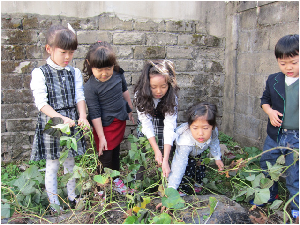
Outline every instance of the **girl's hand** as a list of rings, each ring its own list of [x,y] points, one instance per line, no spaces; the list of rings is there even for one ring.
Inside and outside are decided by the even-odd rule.
[[[130,112],[129,114],[128,112],[129,120],[132,121],[133,125],[134,124],[134,120],[132,112]]]
[[[162,166],[163,175],[164,177],[168,177],[171,170],[170,169],[168,161],[163,161]]]
[[[107,143],[105,137],[101,137],[103,138],[99,138],[99,155],[98,153],[99,156],[103,155],[103,150],[107,150]]]
[[[161,165],[163,161],[163,159],[161,151],[159,149],[155,151],[154,150],[155,156],[155,161],[157,161],[158,165]]]
[[[218,171],[222,171],[224,169],[224,165],[222,161],[223,160],[215,160],[215,163],[218,167]]]
[[[279,119],[279,116],[283,116],[283,114],[282,114],[276,110],[270,110],[268,114],[270,121],[271,124],[275,127],[280,127],[282,123],[282,120]]]
[[[75,121],[67,117],[63,116],[61,118],[63,119],[64,123],[65,124],[69,124],[69,127],[71,127],[75,126]]]
[[[78,123],[79,127],[80,126],[85,130],[86,130],[90,129],[90,125],[87,119],[85,118],[79,118]]]

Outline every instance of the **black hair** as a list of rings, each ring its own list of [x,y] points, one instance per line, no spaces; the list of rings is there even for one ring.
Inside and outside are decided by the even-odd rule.
[[[192,123],[200,117],[204,116],[210,125],[213,126],[213,130],[215,128],[217,124],[216,121],[217,113],[217,109],[216,105],[211,103],[205,102],[192,106],[188,111],[188,124],[190,127]]]
[[[276,59],[282,59],[286,57],[293,57],[299,55],[299,36],[298,34],[295,34],[291,35],[287,35],[279,39],[275,47],[275,53]]]
[[[177,105],[176,100],[176,96],[178,96],[178,92],[180,88],[177,85],[175,69],[173,62],[169,60],[159,59],[161,60],[157,60],[147,61],[144,65],[142,73],[134,89],[134,93],[135,97],[133,101],[134,104],[140,112],[154,116],[154,105],[152,92],[150,88],[150,75],[163,75],[168,83],[168,89],[165,95],[161,98],[162,106],[161,112],[164,114],[169,113],[173,115],[178,112],[175,109]]]
[[[75,33],[67,28],[61,25],[52,25],[49,29],[46,34],[46,44],[47,44],[51,47],[55,47],[60,48],[64,50],[76,50],[78,45],[77,37]]]
[[[92,74],[92,68],[103,68],[110,67],[114,66],[114,71],[119,72],[120,68],[117,62],[117,59],[112,47],[110,44],[104,41],[100,41],[95,43],[90,46],[83,65],[83,72],[87,75],[84,80],[88,80],[89,78]]]

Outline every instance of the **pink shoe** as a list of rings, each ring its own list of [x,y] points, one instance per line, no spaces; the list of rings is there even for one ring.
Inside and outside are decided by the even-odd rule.
[[[125,185],[121,179],[118,178],[113,181],[115,185],[116,186],[112,189],[120,193],[121,194],[126,195],[126,193],[133,194],[134,192],[134,190],[129,188]]]
[[[202,187],[194,187],[194,191],[197,193],[201,192],[203,189]]]

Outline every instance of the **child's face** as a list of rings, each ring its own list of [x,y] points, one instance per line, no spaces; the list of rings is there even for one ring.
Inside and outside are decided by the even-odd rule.
[[[150,88],[152,92],[153,97],[157,99],[159,99],[161,98],[167,93],[169,85],[168,84],[166,80],[165,76],[157,74],[150,74]]]
[[[46,50],[50,55],[51,60],[56,64],[62,67],[66,67],[72,59],[75,51],[73,50],[65,50],[60,48],[54,47],[55,48],[48,46],[50,45],[46,45]]]
[[[205,116],[201,116],[203,117],[198,117],[190,126],[190,130],[192,135],[194,139],[200,143],[204,143],[205,142],[210,138],[212,134],[213,126],[208,123]]]
[[[113,67],[96,68],[92,68],[92,72],[95,77],[102,82],[104,82],[108,80],[112,77],[113,73],[113,68],[115,67],[111,66]]]
[[[291,57],[287,57],[280,59],[279,58],[277,59],[280,70],[287,76],[290,77],[295,77],[293,78],[299,77],[299,55],[297,56]]]

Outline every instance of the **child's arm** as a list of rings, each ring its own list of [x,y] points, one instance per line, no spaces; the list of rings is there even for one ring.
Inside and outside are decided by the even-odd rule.
[[[168,144],[164,144],[164,155],[162,165],[163,176],[166,177],[168,177],[171,170],[170,171],[169,161],[169,157],[171,150],[171,148],[172,146]]]
[[[99,156],[102,155],[103,155],[103,150],[107,150],[107,144],[103,129],[102,122],[101,118],[95,118],[97,119],[93,119],[92,121],[94,129],[95,129],[99,139]]]
[[[168,177],[170,172],[170,167],[168,162],[171,149],[173,143],[176,135],[174,131],[175,131],[177,123],[176,121],[177,119],[177,114],[174,114],[174,115],[166,113],[164,121],[164,145],[164,154],[162,168],[164,177]]]
[[[87,119],[86,110],[86,105],[84,100],[82,100],[77,103],[77,107],[79,114],[78,125],[81,126],[87,126],[83,129],[87,130],[90,126],[90,125]]]
[[[131,109],[132,111],[133,109],[133,107],[129,92],[127,89],[124,93],[123,91],[123,96],[126,101],[127,101],[129,106]],[[128,113],[129,119],[129,120],[133,122],[131,123],[134,123],[134,119],[132,113],[133,112]]]
[[[215,160],[215,164],[218,166],[218,170],[221,171],[224,169],[224,165],[221,159],[219,160]]]
[[[265,113],[269,116],[270,122],[274,127],[280,127],[282,123],[282,120],[279,119],[279,116],[283,116],[283,114],[282,114],[276,110],[273,110],[269,104],[264,104],[261,106]]]
[[[161,152],[156,142],[155,136],[151,136],[153,137],[148,138],[150,144],[155,154],[155,159],[159,165],[161,165],[163,161],[162,153]]]
[[[192,147],[191,146],[183,145],[184,146],[179,146],[176,150],[172,161],[171,168],[171,172],[168,178],[168,187],[173,187],[171,188],[177,189],[179,186],[184,175],[186,168],[188,164],[188,157],[191,151],[192,151]]]

